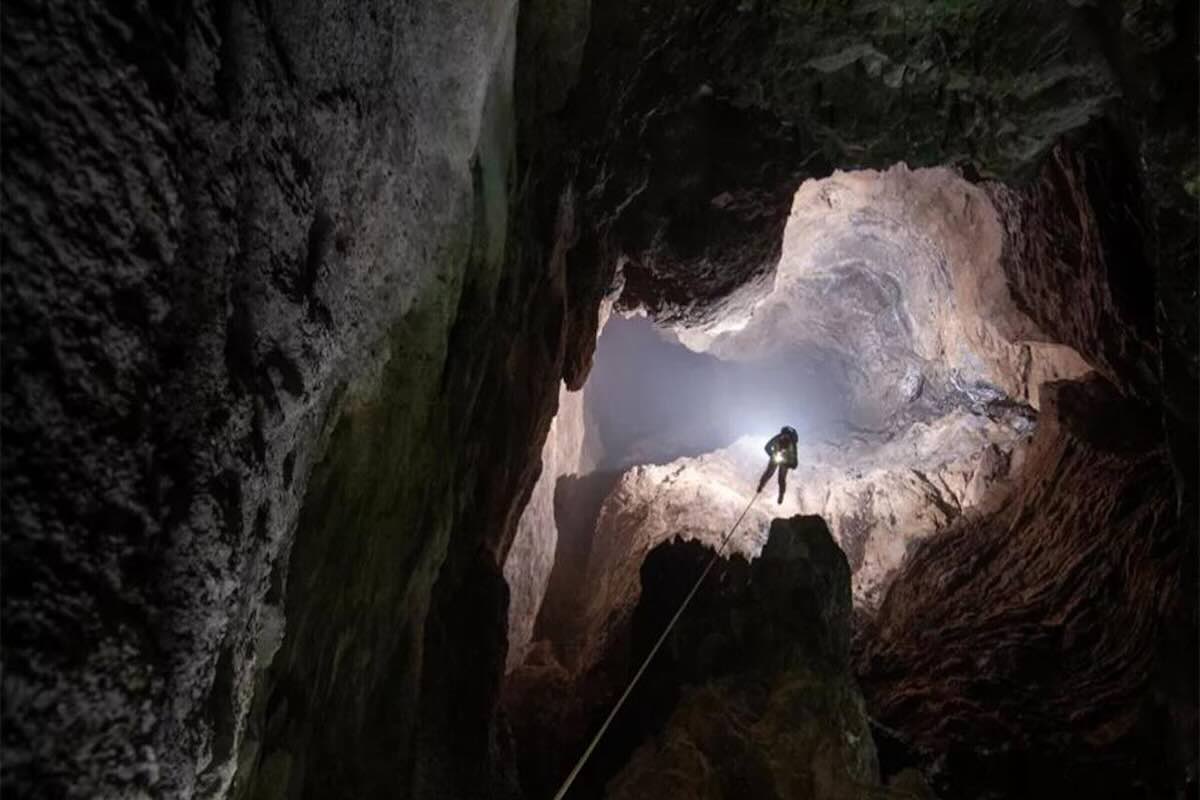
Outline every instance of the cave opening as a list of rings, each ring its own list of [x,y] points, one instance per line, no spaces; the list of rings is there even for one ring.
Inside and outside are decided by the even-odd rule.
[[[512,592],[507,691],[531,795],[546,793],[567,764],[546,754],[566,731],[575,743],[617,691],[639,646],[634,622],[643,588],[642,563],[655,548],[679,537],[711,548],[755,493],[766,440],[785,424],[799,429],[798,461],[781,504],[764,490],[729,545],[736,558],[755,559],[767,541],[772,518],[805,514],[822,516],[850,565],[854,612],[860,628],[876,615],[898,570],[919,542],[997,508],[1017,480],[1035,431],[1042,384],[1085,375],[1091,368],[1071,347],[1051,342],[1016,304],[1007,287],[1000,185],[972,183],[946,168],[911,170],[900,164],[888,170],[841,173],[804,183],[795,194],[773,271],[684,314],[660,320],[622,298],[601,329],[589,378],[580,392],[564,392],[543,455],[543,472],[521,521],[505,570]],[[656,692],[634,694],[654,710],[620,724],[586,777],[593,787],[603,786],[665,713],[657,695],[674,693],[654,671]],[[894,763],[906,749],[881,734],[881,751]]]
[[[724,359],[706,352],[696,352],[683,345],[671,330],[660,328],[648,317],[615,315],[608,320],[599,336],[592,369],[584,390],[586,418],[594,426],[597,470],[623,469],[641,464],[663,464],[725,448],[742,439],[766,441],[784,425],[793,425],[804,439],[820,436],[833,423],[847,424],[847,393],[839,377],[807,353],[778,353],[771,357],[746,361]]]

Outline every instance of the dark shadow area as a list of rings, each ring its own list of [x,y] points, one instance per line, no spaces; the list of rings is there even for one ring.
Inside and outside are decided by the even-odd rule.
[[[587,403],[605,450],[601,468],[622,468],[639,463],[665,463],[681,457],[695,456],[725,447],[744,435],[768,436],[786,424],[796,427],[802,434],[844,417],[847,394],[844,379],[829,365],[808,354],[796,353],[770,361],[732,362],[687,349],[645,318],[614,317],[607,323],[597,345],[595,360],[587,385]]]

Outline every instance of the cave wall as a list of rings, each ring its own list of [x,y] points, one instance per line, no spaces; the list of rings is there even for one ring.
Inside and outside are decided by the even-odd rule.
[[[1001,217],[999,265],[1022,331],[1032,347],[1066,345],[1146,404],[1151,432],[1161,411],[1165,425],[1149,436],[1167,444],[1181,496],[1194,490],[1194,430],[1195,358],[1182,356],[1195,334],[1195,218],[1194,161],[1195,121],[1178,113],[1196,107],[1195,8],[1183,3],[1085,5],[994,3],[935,5],[814,4],[800,11],[779,3],[744,4],[736,9],[696,2],[670,10],[642,3],[641,16],[612,4],[594,13],[580,88],[580,147],[579,169],[570,172],[586,234],[572,254],[572,265],[619,262],[625,287],[620,303],[676,326],[719,325],[731,291],[748,286],[752,300],[766,293],[779,252],[758,243],[781,240],[794,191],[805,177],[827,175],[834,167],[953,164],[986,195]],[[534,710],[573,701],[571,677],[551,653],[535,666],[549,681],[522,674],[522,694]],[[1016,364],[1018,395],[1039,404],[1040,376]],[[1053,174],[1072,161],[1088,165],[1088,179]],[[1140,335],[1149,295],[1158,332],[1149,338]],[[1129,352],[1114,357],[1113,341],[1134,343]],[[583,725],[548,715],[565,732]],[[1195,516],[1185,503],[1176,520]]]
[[[726,312],[717,325],[681,325],[676,331],[688,346],[726,359],[747,360],[816,352],[838,365],[850,388],[845,415],[872,427],[885,427],[921,394],[961,395],[959,403],[974,393],[999,394],[1036,408],[1038,386],[1044,381],[1081,375],[1090,369],[1083,359],[1027,316],[1016,304],[1003,264],[1006,252],[1010,263],[1023,263],[1010,242],[1006,249],[1005,229],[1021,229],[1022,222],[1000,214],[985,190],[946,168],[911,170],[901,164],[884,171],[862,170],[804,182],[798,190],[789,213],[773,282],[765,292],[751,284],[721,302]]]
[[[1079,793],[1100,797],[1161,797],[1195,790],[1197,653],[1195,459],[1194,417],[1179,416],[1180,398],[1193,397],[1196,386],[1160,365],[1191,333],[1158,329],[1169,305],[1160,277],[1175,281],[1188,257],[1161,258],[1161,247],[1184,248],[1190,234],[1156,223],[1165,189],[1131,173],[1125,146],[1110,128],[1091,127],[1055,147],[1034,181],[1018,187],[987,186],[1006,223],[1004,267],[1014,299],[1050,336],[1077,349],[1100,372],[1084,380],[1046,384],[1037,432],[1011,489],[997,511],[960,522],[920,545],[897,575],[878,616],[859,634],[857,666],[872,713],[904,743],[910,763],[920,763],[944,795],[1051,797]]]
[[[1174,215],[1163,208],[1173,191],[1134,173],[1127,147],[1111,128],[1098,125],[1056,146],[1032,183],[1014,188],[992,183],[986,189],[1002,213],[1005,226],[1004,269],[1015,300],[1050,336],[1076,350],[1121,390],[1163,410],[1164,439],[1172,452],[1181,502],[1195,502],[1197,459],[1195,363],[1180,357],[1180,350],[1190,346],[1196,316],[1180,305],[1195,295],[1195,220],[1165,224],[1156,215]]]
[[[857,635],[856,666],[872,715],[903,738],[944,796],[1060,797],[1067,795],[1122,798],[1173,796],[1195,781],[1197,676],[1196,549],[1194,518],[1177,517],[1170,459],[1157,434],[1153,410],[1122,395],[1099,375],[1086,380],[1048,384],[1039,425],[1017,485],[999,511],[965,520],[919,545],[895,580],[876,619]]]
[[[529,488],[568,350],[561,271],[526,271],[507,243],[515,120],[512,99],[516,4],[322,7],[311,3],[221,3],[157,6],[4,5],[4,753],[3,788],[14,796],[223,795],[233,782],[245,796],[356,796],[402,785],[437,795],[453,782],[488,785],[480,773],[454,775],[444,729],[413,741],[420,715],[441,716],[426,667],[450,660],[444,629],[485,630],[482,664],[503,664],[505,588],[497,567]],[[468,573],[477,579],[484,618],[446,621],[427,642],[426,614],[453,617],[453,586]],[[484,680],[472,707],[487,716],[489,683]],[[578,309],[594,318],[599,295]]]
[[[622,309],[644,309],[665,325],[716,325],[734,292],[750,285],[752,295],[769,289],[794,194],[805,178],[826,176],[836,169],[951,165],[1007,211],[1042,207],[1046,224],[1026,212],[1029,230],[1004,230],[1001,259],[1013,303],[995,322],[1005,335],[1021,329],[1031,352],[1046,345],[1029,326],[1105,369],[1102,340],[1112,339],[1107,312],[1079,312],[1079,335],[1061,336],[1044,322],[1056,312],[1047,300],[1021,296],[1024,287],[1061,284],[1051,258],[1032,261],[1047,275],[1014,277],[1009,268],[1025,254],[1074,247],[1070,232],[1090,208],[1106,256],[1099,281],[1121,287],[1117,321],[1123,329],[1140,331],[1149,318],[1156,334],[1122,339],[1148,348],[1127,358],[1152,403],[1166,396],[1167,423],[1188,448],[1175,454],[1177,467],[1195,485],[1196,316],[1194,306],[1196,232],[1196,119],[1183,111],[1199,102],[1195,70],[1196,10],[1186,3],[1168,1],[1137,5],[988,2],[933,4],[814,3],[801,9],[787,3],[608,4],[593,10],[579,79],[552,128],[538,135],[559,151],[542,162],[566,191],[579,236],[567,253],[568,273],[583,284],[597,279],[603,288],[619,266]],[[1044,191],[1041,204],[1026,191],[1048,177],[1042,168],[1056,146],[1081,154],[1091,165],[1081,184],[1088,201]],[[1036,393],[1036,371],[1021,381],[1022,353],[999,370]],[[1065,270],[1097,271],[1077,249],[1060,252]],[[1014,203],[989,186],[1000,180],[1024,199]]]
[[[622,193],[631,198],[615,227],[629,258],[625,304],[647,308],[665,321],[705,318],[709,305],[748,280],[769,273],[779,248],[756,243],[780,240],[790,197],[803,177],[827,175],[834,167],[884,167],[901,160],[915,166],[971,162],[983,175],[1028,176],[1061,135],[1101,116],[1119,92],[1114,74],[1100,49],[1074,33],[1081,13],[1059,4],[1006,3],[900,4],[887,11],[874,4],[850,2],[795,6],[788,3],[645,5],[629,9],[616,3],[594,13],[588,52],[598,77],[586,82],[597,120],[614,87],[621,89],[613,133],[600,162],[587,176],[604,189],[603,201]]]
[[[514,538],[504,563],[504,577],[510,589],[508,616],[508,651],[505,671],[509,671],[522,661],[533,636],[535,622],[548,586],[556,552],[559,533],[555,510],[555,495],[560,479],[590,473],[594,465],[593,457],[586,447],[588,443],[584,391],[570,392],[563,386],[560,391],[557,409],[541,453],[541,472],[521,515]]]

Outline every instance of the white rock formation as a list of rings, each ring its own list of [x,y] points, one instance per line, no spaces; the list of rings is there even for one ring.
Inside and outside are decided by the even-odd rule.
[[[552,423],[542,453],[542,471],[519,521],[516,534],[504,564],[504,574],[510,588],[509,617],[509,646],[505,671],[510,671],[522,661],[528,649],[537,615],[546,590],[554,560],[558,535],[554,507],[555,487],[560,477],[585,473],[593,469],[594,461],[586,441],[584,391],[569,392],[564,385],[560,388],[558,413]]]
[[[727,302],[729,314],[716,325],[677,331],[681,341],[693,349],[736,360],[765,358],[786,353],[819,352],[843,361],[862,413],[883,417],[908,400],[921,381],[939,381],[945,385],[988,383],[1016,400],[1038,407],[1037,388],[1043,381],[1081,376],[1089,368],[1072,349],[1053,344],[1011,300],[1001,260],[1003,229],[993,205],[984,192],[946,168],[911,170],[902,164],[885,171],[838,172],[829,178],[804,182],[795,197],[773,286],[764,294],[761,287],[748,287]]]

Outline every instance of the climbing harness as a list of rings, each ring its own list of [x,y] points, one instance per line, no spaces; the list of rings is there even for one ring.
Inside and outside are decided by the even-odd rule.
[[[586,763],[602,737],[645,671],[662,644],[684,612],[712,568],[723,553],[726,546],[762,490],[760,486],[754,495],[728,532],[723,537],[718,548],[651,649],[632,679],[619,698],[554,797],[554,800],[562,800]]]

